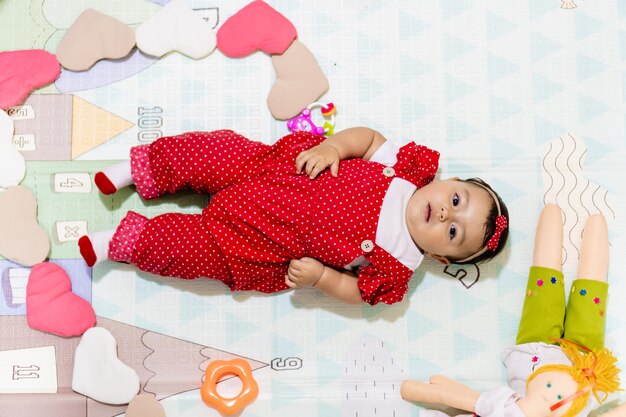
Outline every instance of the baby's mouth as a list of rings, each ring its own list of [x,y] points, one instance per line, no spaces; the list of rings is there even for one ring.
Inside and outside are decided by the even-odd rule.
[[[430,218],[431,214],[431,208],[430,203],[427,203],[426,207],[424,209],[424,216],[425,222],[428,222]]]

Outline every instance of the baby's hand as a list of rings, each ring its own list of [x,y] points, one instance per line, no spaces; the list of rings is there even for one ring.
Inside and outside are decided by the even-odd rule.
[[[340,158],[339,150],[335,147],[327,143],[322,143],[308,150],[301,152],[296,159],[296,170],[299,175],[304,170],[310,179],[314,179],[322,171],[330,167],[331,174],[335,177],[337,177],[338,173]]]
[[[309,257],[305,257],[298,260],[291,260],[288,269],[288,273],[285,277],[285,283],[291,288],[295,288],[307,286],[314,286],[319,280],[324,272],[324,265],[315,259]]]

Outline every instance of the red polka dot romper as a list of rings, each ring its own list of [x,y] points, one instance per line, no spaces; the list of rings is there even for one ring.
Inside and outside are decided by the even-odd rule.
[[[290,134],[272,145],[252,141],[232,131],[222,130],[211,132],[192,132],[160,139],[151,144],[131,148],[132,175],[139,193],[146,200],[185,189],[214,195],[202,214],[166,214],[150,219],[130,211],[119,225],[109,247],[109,259],[134,264],[142,270],[164,276],[187,278],[207,277],[220,280],[233,290],[252,290],[274,292],[287,289],[284,279],[290,260],[307,256],[340,270],[362,256],[368,263],[358,270],[358,283],[363,300],[373,305],[381,301],[390,304],[401,300],[406,292],[412,271],[376,244],[376,230],[383,200],[393,178],[398,177],[409,181],[419,188],[432,181],[437,169],[439,153],[411,142],[399,149],[396,164],[392,167],[361,159],[342,160],[338,177],[333,177],[327,169],[314,180],[296,172],[295,159],[299,153],[320,143],[324,138],[305,132]]]

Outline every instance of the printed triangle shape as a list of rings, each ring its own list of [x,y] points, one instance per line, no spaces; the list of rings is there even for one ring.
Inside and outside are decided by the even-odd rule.
[[[441,328],[441,323],[435,321],[428,317],[413,310],[408,310],[406,314],[406,324],[409,342],[414,342],[424,337],[426,337],[435,330]]]
[[[608,143],[618,143],[617,140],[619,138],[614,138],[616,142],[606,139],[602,140],[603,139],[597,140],[589,137],[585,137],[584,140],[587,150],[584,161],[583,166],[583,170],[591,165],[600,164],[602,163],[602,159],[608,156],[617,150],[613,147],[605,145]]]
[[[503,297],[513,292],[520,292],[520,288],[526,283],[527,279],[527,273],[523,274],[512,268],[507,267],[503,266],[498,274],[498,277],[506,279],[498,279],[497,291],[497,295]],[[522,293],[520,293],[520,297],[522,297]]]
[[[487,38],[491,40],[495,39],[504,35],[517,27],[515,23],[503,17],[492,12],[486,12],[487,20]]]
[[[455,358],[459,361],[464,361],[483,353],[487,349],[485,344],[473,338],[467,336],[455,330],[454,335],[454,342]]]
[[[400,53],[399,60],[399,64],[400,84],[404,84],[408,82],[416,79],[420,76],[424,75],[432,71],[432,67],[427,63],[423,61],[417,59],[410,56],[405,53]]]
[[[401,119],[403,124],[409,124],[413,122],[417,119],[420,119],[434,113],[434,109],[430,106],[412,97],[406,95],[402,95],[400,101],[401,99]]]
[[[444,19],[449,19],[453,17],[463,13],[473,7],[473,2],[470,0],[442,0],[441,5],[442,15]]]
[[[466,54],[475,49],[475,47],[464,40],[452,35],[448,34],[444,36],[444,45],[443,56],[444,62],[449,62],[454,60]]]
[[[316,360],[317,368],[317,376],[323,376],[323,380],[328,382],[338,380],[342,378],[345,374],[345,365],[337,362],[319,353],[318,352]]]
[[[446,139],[450,142],[458,142],[468,140],[470,136],[476,134],[477,130],[473,127],[468,124],[453,117],[449,116],[445,119],[446,135]]]
[[[529,6],[529,13],[531,20],[536,19],[541,17],[550,11],[559,10],[559,6],[554,3],[550,1],[540,0],[531,0],[528,2]]]
[[[492,137],[490,141],[491,145],[493,158],[492,159],[492,166],[496,167],[500,167],[510,165],[511,161],[525,153],[525,149],[517,146],[509,140],[509,141],[496,138]]]
[[[532,60],[536,62],[545,58],[553,54],[562,49],[562,45],[540,34],[533,32],[531,36],[531,52]]]
[[[372,61],[374,56],[381,54],[388,48],[382,41],[375,37],[363,32],[359,32],[356,39],[357,47],[357,62],[365,63],[366,62]]]
[[[582,53],[578,53],[576,57],[576,63],[577,75],[579,80],[583,80],[589,78],[598,74],[607,69],[606,64],[591,57]]]
[[[460,79],[449,74],[446,74],[444,78],[445,82],[445,100],[448,104],[464,97],[470,93],[476,90],[475,86],[471,85]]]
[[[424,20],[419,19],[408,11],[404,11],[399,14],[399,19],[398,30],[399,38],[404,41],[410,39],[415,38],[422,34],[426,28],[430,27]]]
[[[493,123],[498,123],[520,112],[520,106],[510,101],[496,96],[491,93],[489,97],[490,118]]]
[[[455,322],[463,320],[478,309],[483,307],[485,303],[481,296],[480,292],[475,290],[478,287],[473,287],[467,290],[462,284],[457,282],[457,288],[452,290],[453,315]]]
[[[427,380],[431,375],[440,374],[445,371],[441,366],[431,361],[430,358],[426,358],[421,356],[412,356],[409,358],[408,371],[407,373],[410,378],[421,380]]]
[[[542,101],[553,96],[554,95],[559,93],[564,90],[564,86],[551,80],[536,73],[533,76],[533,92],[534,98],[536,102]]]
[[[587,122],[607,112],[608,108],[606,104],[595,99],[589,96],[584,94],[580,94],[578,98],[578,109],[580,118],[583,122]]]
[[[83,154],[112,139],[121,133],[131,128],[134,124],[112,113],[98,107],[77,96],[73,96],[72,133],[72,160]]]
[[[566,129],[560,125],[552,121],[540,116],[535,115],[535,136],[537,143],[537,147],[550,143],[555,137],[559,137]]]
[[[336,336],[339,334],[343,333],[349,329],[345,321],[338,319],[336,317],[332,320],[316,320],[317,334],[317,341],[320,342]],[[367,307],[372,307],[368,305]]]
[[[515,315],[510,313],[502,308],[498,308],[498,314],[497,312],[498,322],[498,331],[499,339],[510,340],[512,345],[516,337],[519,326],[520,315]]]
[[[233,345],[237,342],[252,335],[260,332],[260,326],[256,323],[233,314],[224,311],[224,319],[227,324],[228,322],[228,329],[226,337],[226,341],[229,345]]]
[[[520,66],[517,64],[503,58],[492,53],[489,53],[488,58],[488,69],[489,77],[491,81],[496,81],[507,77],[508,76],[520,71]]]
[[[527,195],[527,192],[508,182],[509,181],[504,181],[497,178],[492,179],[491,184],[494,190],[497,190],[498,194],[507,202],[509,206],[513,202]]]
[[[307,350],[292,340],[286,338],[280,334],[274,333],[272,340],[272,348],[271,352],[275,355],[281,357],[297,357],[302,355]]]
[[[576,40],[580,40],[592,34],[597,32],[605,27],[606,23],[590,16],[582,12],[577,12],[575,15],[575,34]]]

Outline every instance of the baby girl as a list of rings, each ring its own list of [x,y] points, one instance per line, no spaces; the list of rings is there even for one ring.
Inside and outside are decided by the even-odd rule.
[[[445,264],[479,262],[492,258],[503,249],[508,235],[508,210],[498,195],[479,178],[434,180],[438,165],[439,152],[411,142],[399,148],[372,129],[360,127],[344,130],[327,139],[305,132],[292,133],[270,145],[250,140],[232,131],[194,132],[159,139],[151,144],[132,147],[129,161],[113,165],[96,174],[95,183],[103,194],[110,194],[133,183],[142,198],[151,199],[183,189],[214,195],[201,214],[168,213],[149,219],[130,210],[116,229],[92,233],[79,239],[80,252],[90,267],[103,259],[135,264],[139,269],[159,275],[189,279],[203,276],[219,280],[234,290],[280,291],[285,289],[312,286],[332,297],[348,303],[394,303],[402,300],[411,277],[426,255]]]

